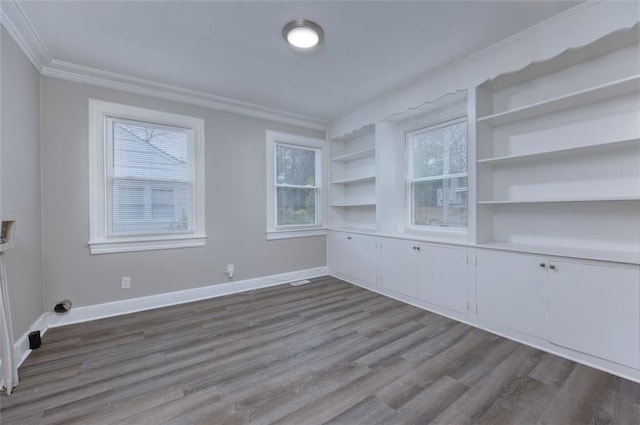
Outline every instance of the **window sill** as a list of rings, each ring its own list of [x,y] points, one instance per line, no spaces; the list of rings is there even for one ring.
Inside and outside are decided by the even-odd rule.
[[[97,254],[101,254],[142,251],[197,247],[205,246],[206,239],[206,235],[179,235],[172,237],[134,238],[121,239],[115,240],[107,240],[89,241],[90,252],[92,255]]]
[[[299,229],[283,230],[267,230],[266,235],[266,240],[275,240],[284,239],[305,237],[318,236],[323,236],[327,234],[327,228],[323,227],[321,228]]]

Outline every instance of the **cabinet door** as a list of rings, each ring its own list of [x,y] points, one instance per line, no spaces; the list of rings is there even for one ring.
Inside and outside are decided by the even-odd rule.
[[[549,270],[549,342],[636,368],[640,367],[640,271],[636,268],[625,268],[552,261],[554,268]]]
[[[349,237],[353,237],[351,235],[339,232],[330,232],[327,239],[328,243],[328,265],[329,273],[333,275],[349,277],[351,273],[350,268],[351,246]]]
[[[376,237],[361,235],[352,235],[352,239],[348,241],[352,247],[349,251],[350,257],[346,259],[351,262],[350,269],[352,278],[361,283],[371,286],[375,286],[377,282],[377,271],[378,253],[376,245]]]
[[[546,260],[536,257],[499,252],[485,251],[478,251],[477,256],[477,266],[476,270],[478,317],[484,320],[533,336],[546,339],[547,273],[546,267],[540,267]]]
[[[420,245],[420,250],[417,256],[418,266],[418,291],[420,299],[461,313],[467,313],[469,289],[468,278],[467,251],[463,249]]]
[[[408,241],[389,239],[382,239],[380,242],[378,275],[380,285],[386,289],[415,298],[418,296],[417,281],[416,252],[413,248],[416,244]]]

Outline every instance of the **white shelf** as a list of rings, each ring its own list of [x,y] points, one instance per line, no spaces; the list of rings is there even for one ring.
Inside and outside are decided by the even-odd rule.
[[[575,154],[593,154],[602,152],[606,150],[613,149],[622,148],[636,145],[640,146],[640,138],[634,138],[632,139],[611,141],[603,143],[590,145],[578,146],[568,148],[531,153],[528,154],[514,155],[481,159],[477,161],[478,164],[497,165],[503,165],[534,160],[543,160],[552,158],[554,159],[563,156],[571,156]]]
[[[332,180],[331,184],[345,184],[343,185],[349,184],[366,182],[370,182],[375,181],[375,176],[363,176],[361,177],[351,178],[333,181]]]
[[[478,205],[498,205],[521,204],[550,203],[560,203],[583,202],[605,202],[628,201],[640,201],[640,196],[615,196],[613,197],[600,197],[578,198],[555,198],[531,200],[502,200],[478,201]]]
[[[348,202],[334,203],[330,206],[335,207],[344,207],[342,208],[351,207],[363,207],[376,206],[376,205],[375,201],[364,201],[360,202]]]
[[[347,154],[338,156],[331,159],[332,161],[341,162],[346,162],[364,158],[371,157],[375,155],[375,148],[370,148],[361,150]]]
[[[640,76],[637,75],[616,81],[598,86],[561,96],[510,110],[478,118],[478,122],[487,124],[491,126],[499,126],[560,111],[606,100],[612,98],[640,92]]]
[[[477,247],[503,250],[526,253],[537,254],[543,256],[552,256],[601,261],[606,261],[631,264],[640,264],[640,251],[625,251],[607,250],[551,245],[523,244],[507,242],[492,242],[492,243],[477,244]]]

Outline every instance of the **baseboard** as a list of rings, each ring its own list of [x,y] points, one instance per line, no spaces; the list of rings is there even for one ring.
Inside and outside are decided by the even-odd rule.
[[[148,310],[244,292],[324,276],[328,274],[326,266],[314,268],[231,282],[148,296],[113,302],[75,308],[62,315],[51,312],[43,313],[15,343],[15,350],[18,368],[25,361],[31,352],[28,336],[32,331],[40,331],[41,335],[45,334],[47,329]]]
[[[28,336],[30,332],[36,331],[40,331],[41,335],[45,335],[44,334],[48,328],[47,322],[48,318],[48,313],[43,313],[19,339],[15,343],[15,350],[17,362],[18,367],[23,363],[31,352],[32,351],[29,347],[29,341]]]
[[[491,323],[486,323],[473,314],[456,313],[441,307],[408,297],[383,288],[366,284],[339,273],[330,272],[329,275],[365,289],[413,306],[421,309],[426,310],[468,325],[558,356],[635,382],[640,384],[640,370],[583,353],[552,344],[544,340],[526,335]]]
[[[212,285],[184,290],[94,305],[73,308],[68,312],[63,314],[47,313],[46,325],[53,328],[142,311],[223,296],[293,282],[327,275],[327,266],[289,272],[273,275]]]

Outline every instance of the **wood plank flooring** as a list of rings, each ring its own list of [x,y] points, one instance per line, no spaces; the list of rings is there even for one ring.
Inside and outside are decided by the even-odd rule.
[[[297,287],[283,286],[264,289],[251,294],[230,296],[48,330],[43,339],[43,347],[33,352],[20,370],[21,383],[12,395],[0,397],[0,424],[21,424],[156,424],[366,424],[560,424],[640,424],[640,385],[476,329],[328,277]]]

